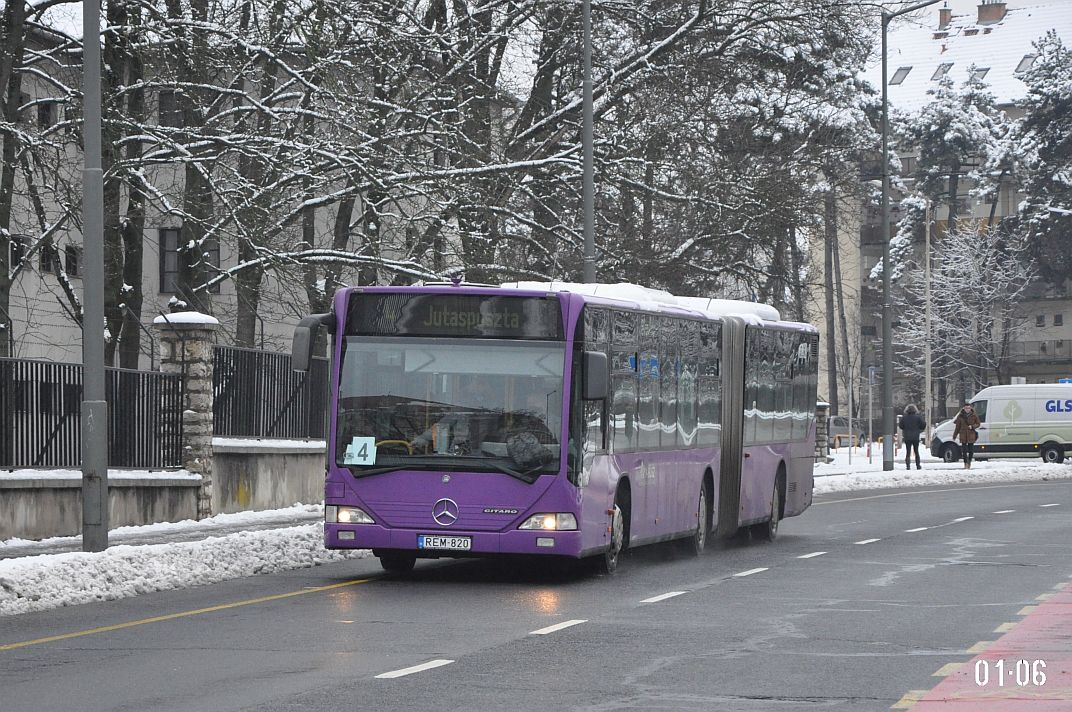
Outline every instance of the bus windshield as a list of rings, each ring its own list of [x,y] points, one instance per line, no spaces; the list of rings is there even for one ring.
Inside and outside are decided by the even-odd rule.
[[[558,471],[565,347],[562,342],[461,338],[345,336],[340,372],[335,457],[336,463],[358,476],[402,469],[468,470],[501,472],[531,482],[541,473]]]

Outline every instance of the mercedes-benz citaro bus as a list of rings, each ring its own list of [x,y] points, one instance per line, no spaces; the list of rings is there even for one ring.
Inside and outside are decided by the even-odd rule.
[[[812,502],[818,336],[811,325],[782,321],[774,307],[746,302],[682,297],[637,286],[522,282],[502,286],[446,285],[341,288],[335,294],[332,313],[303,318],[294,334],[294,368],[306,370],[320,325],[332,334],[331,409],[325,494],[325,544],[330,549],[371,549],[388,572],[408,572],[419,558],[512,555],[552,556],[591,561],[603,573],[614,572],[624,548],[678,539],[689,552],[700,553],[711,535],[726,537],[747,526],[757,535],[773,540],[780,519],[802,513]]]

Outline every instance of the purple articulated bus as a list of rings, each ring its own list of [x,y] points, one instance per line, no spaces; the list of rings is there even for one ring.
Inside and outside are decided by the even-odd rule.
[[[294,332],[294,368],[306,370],[320,325],[332,333],[331,415],[325,495],[325,543],[329,549],[370,548],[389,572],[410,571],[417,558],[524,555],[587,559],[604,572],[613,572],[623,548],[676,539],[698,555],[711,535],[728,536],[744,527],[773,540],[780,519],[802,513],[812,502],[818,336],[810,325],[782,321],[774,308],[746,302],[679,297],[631,285],[518,283],[496,287],[453,285],[344,288],[335,294],[332,314],[305,317]]]

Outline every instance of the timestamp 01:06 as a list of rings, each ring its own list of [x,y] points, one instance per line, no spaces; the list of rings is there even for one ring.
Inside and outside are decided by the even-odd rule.
[[[1043,686],[1046,682],[1046,662],[1042,660],[1029,661],[1025,659],[1007,661],[1003,659],[993,660],[979,659],[975,665],[975,682],[978,686],[983,687],[993,684],[999,687],[1016,685],[1021,687],[1032,686]]]

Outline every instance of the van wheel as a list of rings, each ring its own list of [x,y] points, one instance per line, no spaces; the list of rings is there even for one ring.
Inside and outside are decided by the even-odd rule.
[[[959,448],[954,444],[950,443],[945,445],[942,449],[941,453],[943,462],[950,463],[957,461],[960,457]]]
[[[1043,447],[1040,454],[1043,461],[1047,463],[1058,464],[1063,462],[1064,456],[1063,449],[1056,445],[1050,444]]]

